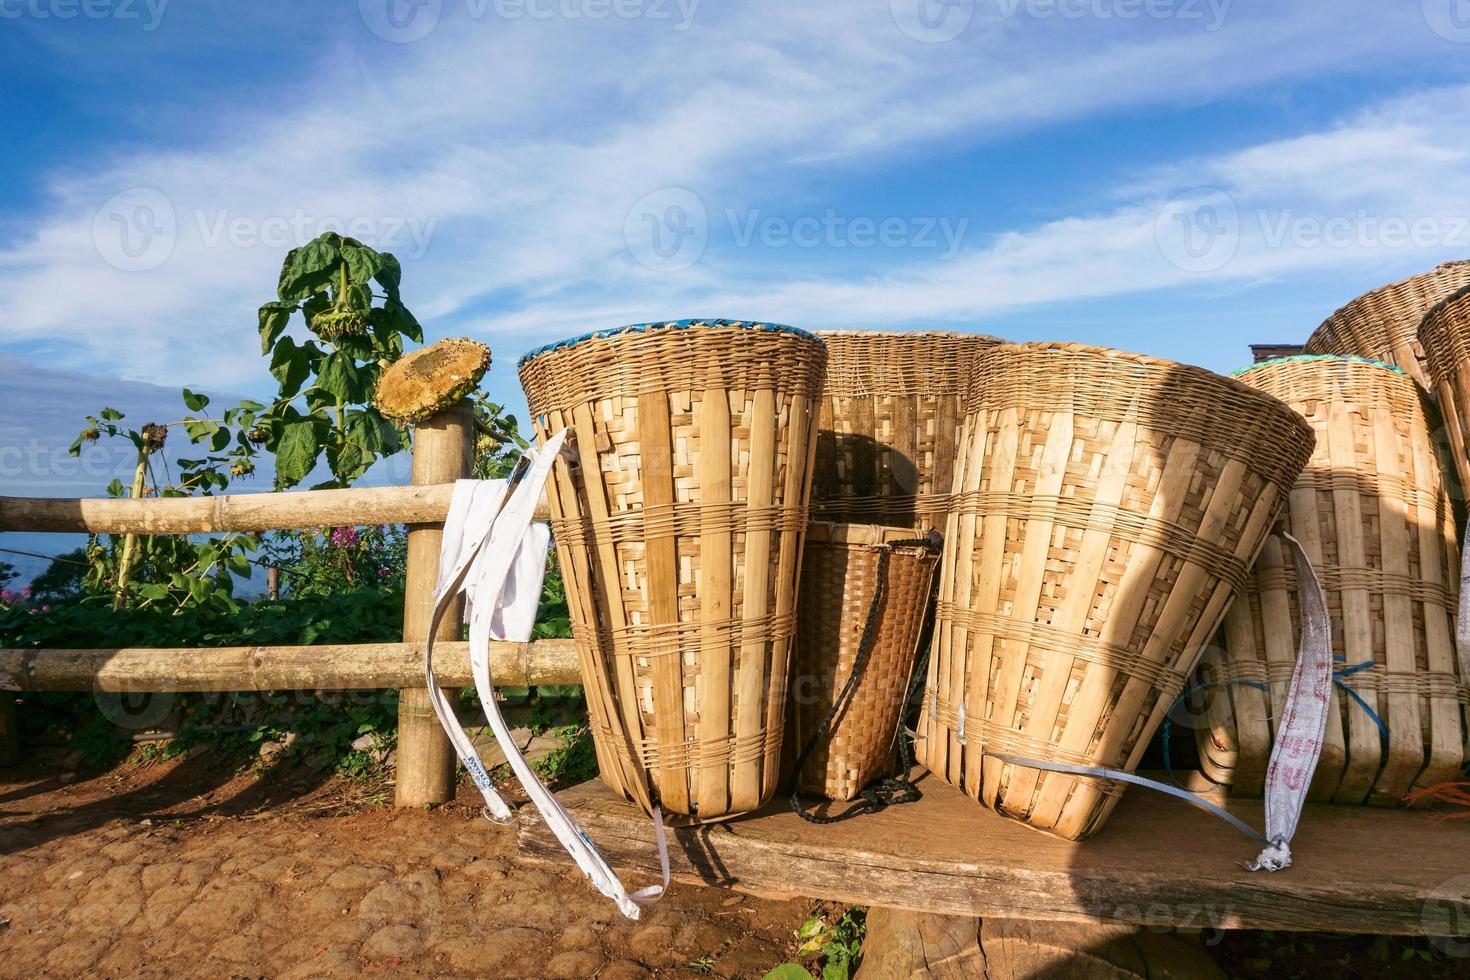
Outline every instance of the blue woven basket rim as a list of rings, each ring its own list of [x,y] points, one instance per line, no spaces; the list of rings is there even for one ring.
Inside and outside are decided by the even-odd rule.
[[[1273,358],[1244,367],[1231,372],[1231,378],[1239,377],[1254,370],[1274,365],[1291,362],[1325,361],[1351,362],[1364,364],[1384,369],[1407,377],[1407,372],[1395,365],[1377,360],[1356,355],[1322,354],[1300,354]]]
[[[686,329],[696,326],[739,328],[789,333],[825,346],[825,342],[819,337],[805,330],[787,325],[747,320],[691,318],[673,321],[662,321],[634,324],[594,331],[541,346],[526,353],[517,361],[520,368],[535,358],[554,351],[597,339],[602,339],[632,332],[642,332],[655,329]]]

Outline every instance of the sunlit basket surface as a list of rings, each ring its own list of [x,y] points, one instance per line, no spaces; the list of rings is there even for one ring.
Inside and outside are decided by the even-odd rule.
[[[1416,383],[1396,367],[1357,358],[1309,355],[1263,362],[1235,374],[1242,382],[1278,397],[1302,415],[1317,434],[1314,453],[1291,491],[1284,525],[1303,545],[1318,574],[1327,600],[1338,672],[1322,754],[1310,792],[1313,800],[1396,806],[1411,789],[1453,778],[1463,758],[1461,679],[1453,645],[1453,620],[1458,581],[1458,557],[1451,501],[1432,440],[1439,419]],[[1300,638],[1299,586],[1291,558],[1274,534],[1262,550],[1243,595],[1226,614],[1223,651],[1212,651],[1200,665],[1209,722],[1196,730],[1205,772],[1243,796],[1261,796],[1274,737],[1273,722],[1283,711]]]
[[[895,542],[915,540],[916,532],[902,528],[817,522],[810,525],[804,551],[799,607],[796,664],[793,676],[793,733],[798,751],[819,727],[852,674],[879,581],[882,551],[890,551],[883,578],[883,597],[876,611],[871,647],[853,693],[801,771],[799,785],[802,791],[848,801],[876,777],[890,757],[914,664],[938,560],[937,552],[919,545],[895,546]]]
[[[818,332],[829,348],[829,370],[821,401],[820,434],[813,486],[813,514],[818,519],[934,529],[943,528],[962,412],[963,389],[976,355],[1004,341],[984,334],[921,331],[891,332],[844,330]]]
[[[1113,780],[1057,774],[1000,761],[994,755],[1131,770],[1225,614],[1312,448],[1313,434],[1302,419],[1275,398],[1206,370],[1111,349],[1052,343],[997,346],[980,357],[969,394],[943,555],[935,635],[920,726],[919,756],[933,772],[1000,812],[1067,839],[1085,839],[1103,823],[1123,788]]]
[[[1470,283],[1470,261],[1445,262],[1429,271],[1382,286],[1355,299],[1332,314],[1310,336],[1305,346],[1305,353],[1352,355],[1388,362],[1401,368],[1427,389],[1431,384],[1430,372],[1425,363],[1425,352],[1415,333],[1427,311],[1443,298]]]
[[[1430,390],[1435,394],[1447,431],[1453,465],[1457,478],[1455,492],[1463,494],[1465,487],[1470,487],[1470,284],[1445,297],[1428,311],[1418,329],[1418,337],[1425,354],[1431,381]]]
[[[548,488],[548,502],[584,677],[600,769],[608,786],[647,807],[659,802],[667,812],[707,819],[755,809],[776,790],[796,608],[800,552],[807,521],[817,402],[825,372],[826,348],[814,336],[788,327],[723,320],[692,320],[627,327],[540,349],[521,360],[520,373],[540,440],[568,425],[576,437],[570,460],[558,461]]]

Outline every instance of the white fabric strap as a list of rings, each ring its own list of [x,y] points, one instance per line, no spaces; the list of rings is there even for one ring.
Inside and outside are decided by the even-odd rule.
[[[1241,864],[1248,870],[1282,870],[1292,864],[1290,847],[1321,752],[1326,727],[1333,677],[1330,625],[1324,593],[1314,569],[1300,543],[1283,530],[1276,531],[1291,546],[1298,579],[1302,629],[1299,652],[1282,717],[1278,727],[1266,778],[1265,803],[1266,830],[1264,835],[1234,815],[1188,791],[1126,772],[1108,768],[1025,758],[1009,754],[985,753],[1001,762],[1060,773],[1110,779],[1135,784],[1176,796],[1227,821],[1265,847],[1253,862]]]
[[[426,647],[426,677],[436,711],[460,757],[485,796],[487,815],[501,823],[514,818],[500,798],[431,673],[433,638],[457,591],[467,593],[471,664],[475,685],[488,721],[510,765],[549,828],[599,891],[614,901],[626,918],[637,919],[666,893],[670,879],[666,837],[659,808],[652,813],[663,882],[630,893],[557,798],[540,781],[512,739],[495,699],[488,659],[489,643],[493,637],[525,642],[531,633],[550,537],[544,525],[532,525],[532,515],[551,466],[565,440],[566,430],[560,431],[541,448],[529,451],[520,463],[529,465],[524,478],[509,486],[503,481],[460,481],[452,498],[450,516],[446,519],[439,588]]]
[[[1247,868],[1251,870],[1280,870],[1291,865],[1290,841],[1294,836],[1323,746],[1333,684],[1331,629],[1326,600],[1317,574],[1300,542],[1282,529],[1277,532],[1291,547],[1298,583],[1298,600],[1301,617],[1300,647],[1282,716],[1279,722],[1265,780],[1266,835],[1272,843]]]

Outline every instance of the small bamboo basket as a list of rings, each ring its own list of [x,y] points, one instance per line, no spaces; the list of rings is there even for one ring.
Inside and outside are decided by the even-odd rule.
[[[648,808],[706,820],[755,809],[777,790],[802,541],[806,530],[818,400],[825,370],[826,348],[814,336],[788,327],[719,320],[695,320],[624,327],[540,349],[521,359],[520,374],[540,441],[569,425],[575,437],[574,451],[555,465],[547,496],[579,654],[600,770],[609,787]]]
[[[1236,373],[1239,380],[1284,401],[1305,418],[1317,435],[1315,452],[1290,492],[1285,524],[1316,567],[1327,601],[1338,672],[1321,756],[1308,798],[1317,801],[1395,806],[1413,789],[1454,777],[1463,759],[1461,679],[1454,652],[1453,627],[1458,561],[1452,504],[1431,439],[1439,419],[1417,384],[1402,370],[1382,363],[1340,356],[1303,356],[1266,361]],[[1201,665],[1200,680],[1209,690],[1207,726],[1196,730],[1202,761],[1210,778],[1231,785],[1232,795],[1261,797],[1274,737],[1273,719],[1284,709],[1300,632],[1297,578],[1280,539],[1272,534],[1254,568],[1245,594],[1231,607],[1225,622],[1223,656],[1212,652]]]
[[[881,574],[883,591],[872,627],[871,645],[861,673],[845,706],[834,718],[829,732],[817,743],[798,776],[798,789],[839,801],[851,800],[880,773],[893,747],[915,662],[938,561],[937,550],[919,545],[895,546],[896,542],[915,539],[913,530],[878,526],[816,522],[809,526],[803,557],[794,677],[792,737],[798,750],[816,733],[853,673]]]
[[[1271,396],[1199,368],[1107,349],[1071,344],[1045,343],[995,347],[979,359],[968,400],[941,567],[935,634],[920,722],[919,758],[937,775],[1004,814],[1066,839],[1086,839],[1102,825],[1123,790],[1118,781],[1053,773],[1000,760],[999,756],[1132,771],[1225,614],[1314,445],[1311,430],[1300,417]]]
[[[928,529],[943,529],[959,427],[963,417],[962,396],[973,362],[980,353],[1004,341],[987,335],[941,332],[882,332],[846,330],[817,332],[829,347],[828,375],[821,402],[820,433],[815,468],[812,509],[815,519]]]
[[[1417,335],[1418,328],[1427,311],[1440,300],[1470,283],[1470,261],[1445,262],[1432,270],[1375,289],[1355,299],[1335,312],[1310,335],[1304,349],[1307,354],[1353,355],[1390,363],[1406,371],[1413,379],[1426,388],[1432,387],[1432,377],[1425,360],[1425,351]]]

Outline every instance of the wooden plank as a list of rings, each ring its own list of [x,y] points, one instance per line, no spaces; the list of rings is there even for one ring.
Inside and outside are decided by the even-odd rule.
[[[437,522],[446,517],[453,486],[448,482],[435,485],[378,487],[274,493],[227,494],[207,497],[123,499],[101,498],[36,498],[0,496],[0,531],[162,534],[246,532],[339,526]],[[546,520],[544,500],[538,505],[537,520]]]
[[[199,648],[36,649],[0,648],[0,690],[145,692],[150,691],[323,690],[399,688],[423,683],[423,645],[392,642],[375,644]],[[575,641],[558,639],[528,643],[492,642],[488,656],[495,685],[521,687],[542,684],[581,684]],[[435,675],[445,688],[472,685],[467,642],[435,642]]]
[[[1131,789],[1099,837],[1081,844],[1050,837],[999,816],[926,774],[921,780],[922,801],[829,826],[808,825],[777,800],[756,814],[670,832],[672,871],[678,878],[765,896],[801,896],[940,914],[1128,923],[1166,927],[1298,930],[1413,935],[1453,934],[1456,913],[1470,904],[1470,821],[1435,821],[1423,812],[1309,804],[1292,848],[1296,864],[1281,873],[1247,872],[1236,863],[1254,857],[1257,846],[1225,822],[1164,795]],[[564,790],[559,796],[603,854],[618,868],[656,874],[657,858],[648,817],[594,782]],[[527,857],[567,862],[561,847],[529,807],[520,813],[519,848]],[[1230,800],[1229,809],[1255,826],[1263,826],[1260,801]]]

